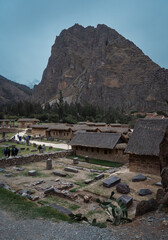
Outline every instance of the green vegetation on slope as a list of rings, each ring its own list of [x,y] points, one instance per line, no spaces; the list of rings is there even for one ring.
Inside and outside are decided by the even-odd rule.
[[[24,197],[17,195],[7,190],[0,188],[0,208],[5,210],[11,212],[20,217],[38,218],[51,219],[57,221],[59,220],[68,221],[70,222],[70,218],[67,216],[48,206],[39,207],[36,203],[32,202],[31,202]]]

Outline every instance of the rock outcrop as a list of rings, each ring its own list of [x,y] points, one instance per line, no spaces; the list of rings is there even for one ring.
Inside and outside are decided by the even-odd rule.
[[[147,56],[132,42],[126,39],[113,29],[110,28],[105,25],[99,25],[95,28],[90,26],[85,28],[77,24],[67,30],[63,30],[56,40],[52,48],[51,55],[49,59],[47,67],[44,71],[41,83],[34,86],[33,97],[34,100],[42,103],[50,102],[51,103],[55,102],[58,98],[61,89],[64,99],[69,103],[73,102],[88,103],[104,108],[112,107],[113,108],[118,108],[126,112],[135,111],[155,111],[160,110],[168,112],[168,98],[167,94],[168,86],[168,70],[162,69]]]
[[[31,96],[31,89],[24,85],[20,84],[17,83],[7,79],[0,75],[0,105],[10,104],[15,103],[21,101],[29,100]]]

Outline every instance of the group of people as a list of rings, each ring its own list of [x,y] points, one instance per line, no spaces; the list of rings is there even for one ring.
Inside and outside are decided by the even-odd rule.
[[[14,146],[13,146],[11,150],[9,147],[6,147],[4,150],[4,155],[8,157],[10,157],[10,154],[12,156],[16,156],[17,155],[19,150]]]

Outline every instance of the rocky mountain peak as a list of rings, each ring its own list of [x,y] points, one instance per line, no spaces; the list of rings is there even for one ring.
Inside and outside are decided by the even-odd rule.
[[[58,98],[59,92],[61,90],[64,98],[68,103],[75,102],[79,102],[83,104],[87,102],[102,108],[118,108],[126,112],[135,111],[155,111],[160,110],[167,111],[167,102],[168,98],[164,90],[165,86],[167,91],[168,74],[166,70],[162,69],[147,56],[132,42],[126,39],[116,31],[103,24],[99,24],[95,27],[89,26],[86,28],[76,23],[75,25],[63,31],[57,36],[51,52],[47,67],[44,71],[41,83],[34,88],[33,95],[33,99],[42,103],[53,102]]]

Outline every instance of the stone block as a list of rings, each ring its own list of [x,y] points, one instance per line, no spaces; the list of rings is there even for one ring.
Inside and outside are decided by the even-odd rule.
[[[142,196],[144,196],[152,194],[152,191],[149,189],[140,189],[139,191],[139,195]]]
[[[46,162],[46,170],[51,170],[52,168],[52,159],[48,158]]]
[[[102,173],[96,176],[95,177],[96,180],[100,180],[100,179],[104,178],[104,174]]]
[[[55,209],[61,213],[65,214],[65,215],[69,216],[73,213],[68,209],[63,207],[56,204],[52,204],[49,206]]]
[[[114,186],[118,183],[119,183],[121,179],[116,176],[114,176],[110,178],[103,181],[103,186],[106,187],[110,187]]]
[[[130,207],[133,201],[133,198],[131,196],[123,195],[117,199],[117,202],[122,201],[122,202],[128,209]]]
[[[158,182],[154,184],[157,185],[155,186],[162,187],[162,183],[160,182]]]
[[[55,191],[54,187],[50,187],[50,188],[45,189],[44,194],[46,195],[50,194],[54,194],[55,192]]]
[[[70,167],[65,167],[64,170],[69,172],[78,173],[78,170],[74,168]]]
[[[128,185],[123,183],[118,183],[116,187],[116,190],[118,193],[127,194],[130,192],[130,189]]]
[[[141,174],[140,174],[138,175],[137,175],[132,178],[132,182],[135,182],[144,181],[148,178],[147,177]]]
[[[24,168],[20,167],[14,167],[14,170],[17,171],[24,171]]]
[[[57,176],[64,177],[68,176],[66,175],[68,174],[64,173],[58,171],[54,171],[53,174]]]
[[[78,164],[79,163],[78,158],[79,157],[75,157],[73,160],[73,164]]]
[[[30,195],[30,191],[27,189],[21,189],[23,190],[19,190],[18,193],[19,195],[28,194]]]
[[[93,182],[93,179],[88,179],[84,180],[85,185],[86,184],[89,184]]]
[[[37,172],[36,170],[30,170],[28,173],[29,176],[36,176]]]
[[[6,173],[5,176],[8,177],[12,177],[12,174],[10,173]]]

